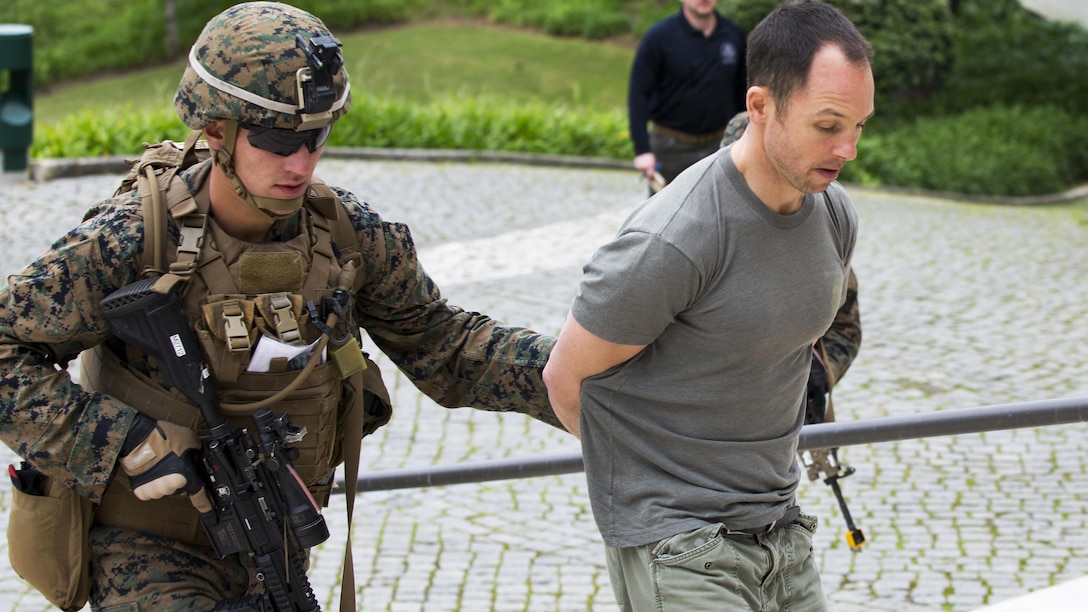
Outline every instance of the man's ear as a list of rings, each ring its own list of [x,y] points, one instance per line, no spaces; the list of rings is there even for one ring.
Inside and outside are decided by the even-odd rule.
[[[774,101],[768,90],[761,86],[754,86],[749,88],[746,94],[746,104],[751,122],[759,124],[765,124],[774,111]]]
[[[222,149],[224,142],[224,136],[221,122],[217,121],[204,127],[202,130],[205,138],[211,148],[216,149]]]

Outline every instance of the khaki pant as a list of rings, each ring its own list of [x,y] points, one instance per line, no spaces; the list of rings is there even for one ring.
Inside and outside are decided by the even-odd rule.
[[[655,154],[659,166],[658,170],[667,182],[671,182],[685,169],[707,156],[716,152],[720,146],[720,137],[700,144],[683,142],[662,134],[651,129],[649,135],[651,151]]]
[[[621,610],[628,612],[689,612],[697,610],[759,611],[766,612],[825,612],[828,606],[812,551],[812,537],[817,524],[814,517],[801,515],[793,522],[760,535],[726,535],[722,524],[710,525],[696,530],[679,534],[650,545],[625,548],[606,548],[607,560],[613,588]]]

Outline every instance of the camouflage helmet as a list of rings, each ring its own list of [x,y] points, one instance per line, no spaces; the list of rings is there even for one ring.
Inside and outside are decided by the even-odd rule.
[[[197,131],[218,120],[225,119],[263,127],[306,130],[323,127],[339,119],[350,108],[350,88],[338,42],[320,19],[305,11],[278,2],[246,2],[227,9],[209,21],[189,53],[188,64],[177,89],[174,102],[177,114],[188,127]]]

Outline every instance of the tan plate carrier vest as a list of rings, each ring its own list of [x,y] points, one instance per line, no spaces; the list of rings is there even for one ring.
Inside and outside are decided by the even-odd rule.
[[[218,229],[209,216],[206,187],[195,198],[175,172],[204,156],[193,134],[181,149],[171,141],[151,146],[130,174],[129,189],[135,182],[143,202],[145,229],[144,268],[146,274],[175,273],[187,282],[182,307],[200,342],[203,354],[215,377],[220,406],[233,427],[252,427],[251,416],[263,401],[292,384],[298,386],[268,407],[275,413],[288,412],[294,424],[307,428],[294,465],[317,502],[327,506],[335,467],[347,458],[348,494],[354,495],[360,439],[387,422],[391,413],[389,396],[377,367],[359,349],[359,329],[350,320],[337,323],[333,334],[352,339],[339,347],[328,343],[327,358],[300,381],[298,370],[288,370],[284,360],[274,360],[269,372],[246,372],[253,349],[262,335],[305,346],[319,339],[322,333],[308,321],[307,301],[319,307],[339,284],[354,296],[360,285],[352,270],[361,263],[356,233],[334,192],[315,178],[301,211],[303,228],[297,238],[281,243],[250,244],[235,239]],[[158,420],[164,420],[200,431],[205,426],[200,411],[175,390],[170,390],[130,367],[104,343],[81,356],[80,384],[87,390],[105,393]],[[123,474],[118,471],[96,512],[96,524],[142,531],[195,545],[210,546],[196,511],[184,495],[146,502],[135,499]],[[164,255],[166,211],[180,229],[181,237],[175,258],[168,265]]]

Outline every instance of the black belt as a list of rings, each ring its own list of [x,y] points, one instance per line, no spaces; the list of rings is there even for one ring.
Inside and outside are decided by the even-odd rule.
[[[695,135],[682,132],[654,123],[651,128],[652,131],[659,134],[664,137],[673,139],[684,144],[701,145],[713,142],[720,142],[725,130],[725,128],[704,134]]]
[[[779,526],[791,524],[799,516],[800,512],[799,506],[789,506],[779,518],[766,525],[745,529],[735,529],[723,528],[721,532],[725,535],[758,535],[770,532]]]

